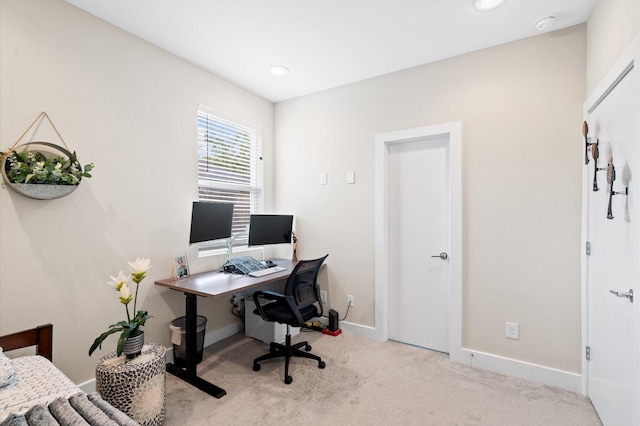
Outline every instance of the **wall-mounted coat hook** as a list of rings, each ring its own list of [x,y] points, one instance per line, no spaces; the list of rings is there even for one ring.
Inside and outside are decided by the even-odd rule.
[[[584,121],[582,127],[582,132],[584,137],[585,145],[585,165],[589,164],[589,159],[588,155],[589,147],[593,144],[589,142],[588,133],[588,125],[586,121]]]
[[[592,158],[594,159],[594,169],[593,190],[594,192],[599,190],[597,182],[597,175],[598,171],[608,170],[608,167],[598,168],[599,148],[599,139],[597,139],[595,143],[591,143]]]
[[[613,163],[613,157],[611,157],[608,164],[607,173],[607,181],[609,185],[609,199],[607,215],[607,219],[613,219],[614,217],[612,213],[612,199],[614,195],[623,195],[628,196],[628,186],[625,186],[625,192],[617,192],[613,190],[613,184],[616,179],[615,167]],[[625,183],[628,185],[628,182]]]

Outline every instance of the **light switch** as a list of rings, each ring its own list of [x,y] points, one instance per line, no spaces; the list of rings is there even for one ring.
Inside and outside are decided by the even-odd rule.
[[[320,184],[323,185],[327,185],[328,177],[326,172],[324,172],[320,174]]]
[[[348,171],[347,174],[347,184],[354,184],[355,182],[355,172],[353,171]]]
[[[506,337],[510,339],[518,340],[519,338],[519,324],[517,323],[507,322],[506,325]]]

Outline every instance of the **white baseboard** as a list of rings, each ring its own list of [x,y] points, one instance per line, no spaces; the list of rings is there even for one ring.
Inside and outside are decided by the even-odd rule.
[[[348,334],[367,339],[371,340],[375,340],[375,328],[353,323],[343,321],[339,321],[339,328],[344,332]],[[321,322],[323,325],[328,326],[329,321],[328,317],[319,317],[312,320]]]
[[[205,334],[204,345],[202,346],[206,347],[224,339],[232,336],[240,332],[244,333],[244,322],[238,321],[222,328],[217,329]],[[95,378],[77,385],[82,391],[89,393],[96,390]],[[172,344],[167,350],[165,354],[165,359],[167,363],[173,363],[174,359]]]
[[[578,373],[574,373],[491,354],[462,348],[458,350],[452,350],[450,354],[450,360],[482,369],[555,387],[583,394],[582,375]],[[347,322],[340,322],[340,327],[345,333],[376,341],[375,328]]]
[[[76,385],[83,391],[83,392],[88,393],[94,392],[96,390],[96,386],[95,379],[94,379],[87,381]]]
[[[583,394],[582,378],[582,374],[565,371],[496,355],[470,350],[471,349],[462,348],[457,356],[450,356],[451,361],[458,362],[478,368],[491,371],[509,376],[523,379]]]
[[[241,332],[244,333],[244,323],[241,321],[237,321],[222,328],[217,329],[205,334],[204,347],[206,347],[225,339],[234,335]],[[173,358],[173,352],[171,348],[171,354]]]
[[[375,332],[376,332],[375,328],[358,324],[342,321],[339,324],[339,326],[345,333],[359,337],[375,341],[376,339]]]

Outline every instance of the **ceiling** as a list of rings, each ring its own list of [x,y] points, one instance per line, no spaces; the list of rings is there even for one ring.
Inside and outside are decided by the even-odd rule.
[[[65,0],[70,3],[270,101],[277,102],[531,36],[542,33],[535,26],[536,21],[551,14],[557,18],[553,26],[542,31],[547,32],[586,22],[597,0],[509,0],[497,10],[481,12],[474,9],[472,0],[100,0]],[[275,64],[289,67],[289,74],[277,77],[268,69]]]

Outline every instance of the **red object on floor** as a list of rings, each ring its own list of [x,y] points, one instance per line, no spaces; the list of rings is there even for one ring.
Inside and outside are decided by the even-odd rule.
[[[342,330],[339,328],[333,332],[328,329],[329,328],[324,328],[323,330],[322,328],[322,333],[325,334],[333,336],[336,336],[342,333]]]

